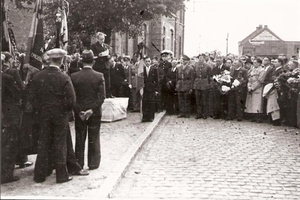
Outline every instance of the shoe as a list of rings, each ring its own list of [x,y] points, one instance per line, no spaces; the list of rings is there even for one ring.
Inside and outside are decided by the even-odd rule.
[[[32,163],[34,162],[28,161],[22,164],[16,164],[17,166],[17,168],[23,168],[28,167],[34,164]]]
[[[87,170],[82,170],[84,169],[81,170],[77,172],[73,172],[70,174],[74,175],[83,176],[89,175],[89,171]]]
[[[10,179],[6,179],[8,180],[1,181],[1,184],[9,183],[17,181],[20,179],[18,176],[14,176]]]
[[[98,167],[89,167],[89,170],[93,170],[98,169]]]
[[[203,116],[203,119],[207,119],[207,117],[205,116]]]
[[[74,178],[69,176],[67,179],[63,180],[56,181],[56,183],[62,183],[71,181],[71,180]]]
[[[203,118],[202,117],[198,115],[194,118],[197,119]]]
[[[34,181],[37,183],[41,183],[45,181],[47,179],[45,178],[39,178],[41,179],[34,178]]]
[[[237,119],[237,121],[242,121],[242,119]]]
[[[183,115],[180,115],[182,114],[178,115],[178,118],[183,118],[187,116]]]

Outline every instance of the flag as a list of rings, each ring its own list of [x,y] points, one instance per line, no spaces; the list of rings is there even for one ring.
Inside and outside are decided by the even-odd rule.
[[[40,70],[42,67],[42,56],[44,52],[44,44],[43,23],[43,0],[36,0],[35,8],[34,10],[32,22],[27,45],[27,51],[25,61],[26,65],[28,63],[32,66]]]
[[[2,51],[12,52],[11,51],[11,42],[10,40],[8,28],[6,16],[6,10],[4,6],[3,4],[0,6],[3,6],[1,9],[2,13],[2,18],[1,31],[2,39],[1,37],[2,41]]]
[[[60,48],[61,48],[67,51],[68,41],[68,33],[67,18],[67,14],[69,5],[67,1],[63,1],[62,9],[61,13],[62,12],[61,28],[60,31]]]

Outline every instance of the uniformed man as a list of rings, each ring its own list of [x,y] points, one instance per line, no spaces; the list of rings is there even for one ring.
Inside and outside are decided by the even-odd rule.
[[[176,81],[177,81],[176,85],[176,89],[178,92],[179,105],[180,115],[177,117],[183,117],[188,118],[190,117],[191,107],[191,95],[193,91],[194,80],[195,76],[194,68],[189,65],[190,58],[188,56],[184,55],[183,56],[182,61],[183,63],[177,67],[177,74]]]
[[[206,63],[204,59],[205,55],[201,54],[198,56],[198,60],[199,59],[197,63],[195,63],[195,77],[194,86],[196,99],[197,111],[196,119],[202,118],[205,119],[208,117],[208,113],[209,107],[208,109],[209,92],[210,86],[211,70],[210,66]]]
[[[52,155],[54,159],[54,166],[56,170],[56,183],[64,183],[73,179],[69,176],[66,164],[67,160],[67,148],[68,120],[68,114],[75,104],[75,93],[69,76],[61,72],[60,69],[63,59],[67,52],[61,49],[56,48],[48,51],[47,54],[49,56],[50,66],[35,74],[33,78],[29,93],[29,101],[33,106],[39,113],[39,123],[40,125],[37,156],[34,172],[34,181],[38,183],[45,181],[47,176],[51,174],[52,170],[52,166],[48,163],[50,162]],[[52,149],[53,155],[48,154]]]
[[[173,52],[169,50],[163,50],[161,53],[161,61],[158,67],[159,84],[159,88],[160,98],[161,105],[159,110],[163,110],[167,108],[169,106],[165,105],[168,103],[169,90],[168,87],[169,89],[170,80],[169,73],[172,68],[171,59],[172,54],[173,56]],[[166,112],[168,113],[168,109]]]

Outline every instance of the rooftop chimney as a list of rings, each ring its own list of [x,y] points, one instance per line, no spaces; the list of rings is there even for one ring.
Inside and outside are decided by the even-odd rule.
[[[260,26],[256,27],[257,30],[262,28],[262,25],[258,25]]]
[[[268,28],[268,26],[266,25],[264,25],[264,28]]]

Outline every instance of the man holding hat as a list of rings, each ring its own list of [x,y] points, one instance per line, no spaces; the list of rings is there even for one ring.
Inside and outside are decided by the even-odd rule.
[[[101,158],[100,139],[100,133],[101,117],[102,113],[101,108],[105,98],[105,80],[103,74],[92,69],[92,67],[95,62],[95,58],[92,50],[84,50],[82,53],[82,59],[83,69],[80,71],[72,74],[71,78],[76,94],[77,101],[74,109],[75,117],[75,127],[76,135],[75,150],[76,158],[83,169],[84,164],[84,160],[85,142],[88,133],[88,166],[90,170],[96,169],[99,167]]]
[[[110,57],[109,53],[110,46],[104,43],[106,35],[107,34],[105,34],[101,32],[97,32],[96,35],[96,43],[95,43],[91,45],[91,49],[97,58],[95,64],[93,65],[93,69],[98,72],[100,72],[104,75],[106,88],[106,95],[107,97],[111,97],[110,86],[110,78],[109,57]]]
[[[179,65],[177,68],[177,79],[176,90],[178,91],[179,105],[180,115],[177,117],[184,117],[188,118],[190,117],[191,103],[191,94],[193,89],[195,73],[194,68],[189,65],[190,58],[188,56],[184,55],[182,56],[183,64]]]
[[[68,114],[75,104],[75,93],[70,78],[59,70],[64,57],[67,53],[67,51],[57,48],[47,51],[47,55],[49,56],[50,66],[35,74],[32,80],[29,92],[29,101],[33,106],[33,110],[39,112],[39,123],[40,125],[37,156],[34,172],[34,179],[36,183],[44,182],[47,176],[51,174],[52,170],[52,167],[49,163],[52,157],[54,158],[54,164],[56,171],[56,183],[63,183],[72,180],[68,173],[66,164],[67,158],[67,131],[69,127],[68,120]],[[53,155],[49,155],[49,151],[53,150]]]

